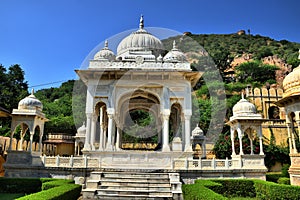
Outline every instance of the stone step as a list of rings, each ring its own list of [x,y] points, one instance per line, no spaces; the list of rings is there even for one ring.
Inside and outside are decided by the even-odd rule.
[[[147,178],[156,179],[160,179],[162,178],[169,179],[169,175],[168,174],[156,173],[103,173],[102,177],[117,178],[130,178],[143,179]]]
[[[125,190],[103,190],[100,189],[96,190],[96,195],[107,196],[117,196],[122,197],[120,196],[129,197],[172,197],[172,193],[171,192],[167,192],[151,191],[147,190],[141,191],[143,190],[133,190],[129,191]]]
[[[134,186],[106,186],[100,185],[102,186],[98,186],[98,190],[102,190],[117,191],[131,191],[148,192],[171,192],[171,187],[150,187],[144,186],[146,187]]]
[[[165,183],[153,182],[155,183],[145,182],[115,182],[103,180],[101,181],[99,186],[122,186],[139,187],[169,187],[172,185],[169,182]]]
[[[155,179],[151,178],[143,179],[127,178],[103,178],[99,181],[104,182],[120,182],[137,183],[168,183],[171,181],[168,179]]]
[[[111,196],[97,195],[98,199],[105,200],[164,200],[168,199],[173,200],[173,198],[169,197],[171,198],[159,197],[138,197],[134,196],[136,197],[128,196],[129,197],[123,196],[121,197],[117,195],[113,196]]]

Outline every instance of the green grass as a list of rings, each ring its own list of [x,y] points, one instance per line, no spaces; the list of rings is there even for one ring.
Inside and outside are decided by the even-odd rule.
[[[234,200],[260,200],[258,198],[254,197],[253,198],[249,197],[234,197],[229,199]]]
[[[20,197],[24,196],[26,194],[20,193],[0,193],[0,200],[13,200]]]

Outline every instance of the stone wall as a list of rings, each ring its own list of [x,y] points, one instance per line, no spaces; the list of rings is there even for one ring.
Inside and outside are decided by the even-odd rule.
[[[256,107],[258,113],[262,114],[263,118],[268,120],[262,123],[262,128],[263,134],[266,138],[271,139],[272,132],[275,137],[276,143],[278,145],[282,145],[287,146],[287,131],[285,121],[285,113],[283,108],[279,108],[275,103],[282,98],[283,90],[280,88],[270,87],[268,90],[265,86],[264,88],[246,88],[246,96],[252,104],[253,103]]]

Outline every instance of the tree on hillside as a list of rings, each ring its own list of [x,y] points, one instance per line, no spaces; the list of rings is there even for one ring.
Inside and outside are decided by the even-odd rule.
[[[45,135],[49,133],[63,133],[76,134],[76,128],[74,124],[72,108],[72,98],[73,92],[74,80],[70,80],[65,82],[58,88],[49,88],[40,90],[36,92],[36,97],[42,101],[44,107],[43,111],[46,115],[46,116],[50,121],[45,124]]]
[[[277,66],[264,64],[260,61],[254,60],[256,61],[246,62],[241,64],[236,67],[236,74],[238,81],[242,82],[243,83],[248,83],[257,82],[262,83],[262,84],[267,82],[272,83],[276,83],[275,75],[275,71],[279,68]]]
[[[1,93],[0,98],[0,106],[10,111],[13,109],[18,107],[18,103],[20,100],[28,95],[28,85],[24,77],[25,73],[24,72],[18,64],[16,64],[9,67],[8,70],[2,65],[0,65],[0,89]],[[2,126],[0,129],[0,135],[8,135],[10,131],[10,127],[11,119],[7,118],[3,118],[1,119],[0,120],[0,125]]]

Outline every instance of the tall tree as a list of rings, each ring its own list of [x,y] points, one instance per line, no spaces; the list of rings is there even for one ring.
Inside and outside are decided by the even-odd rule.
[[[18,106],[18,103],[20,100],[28,95],[28,85],[24,77],[24,72],[18,64],[17,64],[10,66],[7,71],[5,67],[2,65],[0,65],[0,93],[1,91],[0,100],[0,106],[10,111]],[[0,129],[0,135],[8,135],[10,131],[10,126],[11,120],[9,119],[2,118],[0,121],[1,128]]]

